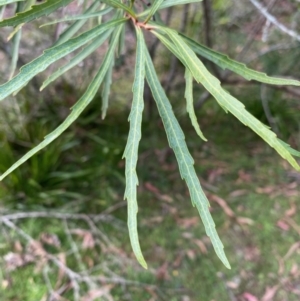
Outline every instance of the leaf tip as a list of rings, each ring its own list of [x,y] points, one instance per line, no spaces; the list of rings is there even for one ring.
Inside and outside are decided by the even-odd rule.
[[[3,173],[0,177],[0,182],[4,180],[4,179],[9,173],[7,171]]]
[[[227,269],[231,270],[231,266],[229,262],[228,261],[225,263],[224,264]]]
[[[137,258],[139,263],[140,263],[143,268],[147,270],[148,268],[148,266],[144,258],[142,256],[141,258]]]
[[[220,259],[224,265],[227,269],[231,269],[231,266],[225,254],[224,253],[224,252],[222,252],[223,254],[220,256],[220,254],[217,254]]]

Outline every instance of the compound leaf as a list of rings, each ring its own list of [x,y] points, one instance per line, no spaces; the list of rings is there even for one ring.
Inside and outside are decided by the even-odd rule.
[[[45,137],[43,141],[27,153],[20,159],[9,168],[5,173],[0,176],[0,182],[9,174],[25,162],[36,153],[44,148],[63,133],[78,117],[91,101],[94,97],[100,86],[106,73],[113,58],[115,48],[117,44],[118,38],[121,29],[121,25],[116,31],[116,33],[106,54],[102,64],[94,78],[81,98],[77,102],[73,107],[70,114],[61,125],[56,128],[55,130]]]
[[[190,70],[197,82],[201,83],[206,88],[208,92],[212,94],[220,105],[231,113],[245,125],[249,127],[261,137],[297,170],[300,170],[300,167],[289,151],[279,141],[275,133],[270,130],[246,110],[244,105],[222,88],[219,81],[210,73],[192,50],[178,34],[176,31],[161,27],[160,27],[170,38],[176,47],[171,48],[174,53],[184,64]]]
[[[230,269],[230,265],[224,252],[224,248],[215,228],[215,225],[209,210],[209,203],[202,189],[198,178],[194,168],[194,161],[188,150],[185,140],[184,134],[174,114],[170,103],[158,79],[152,62],[149,53],[146,54],[146,77],[156,103],[166,131],[170,147],[173,149],[179,166],[181,177],[186,181],[191,197],[192,203],[196,206],[204,225],[207,234],[210,238],[215,249],[216,253],[226,267]]]
[[[125,197],[128,202],[128,227],[131,244],[135,255],[140,264],[147,269],[147,265],[141,251],[138,237],[137,224],[137,217],[138,207],[136,198],[138,181],[136,170],[138,155],[138,148],[141,137],[141,132],[142,114],[144,107],[144,101],[143,97],[144,89],[145,65],[145,50],[144,45],[145,45],[141,29],[137,28],[136,30],[137,34],[137,49],[136,54],[135,77],[133,85],[133,99],[132,106],[129,118],[130,126],[129,134],[127,144],[123,156],[126,160],[126,170],[125,168],[126,184]]]

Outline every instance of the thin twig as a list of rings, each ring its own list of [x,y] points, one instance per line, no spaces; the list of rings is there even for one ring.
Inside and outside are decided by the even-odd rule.
[[[213,14],[211,0],[203,0],[202,5],[204,20],[204,33],[205,43],[209,48],[213,48],[213,29],[212,24]],[[221,78],[221,75],[219,70],[217,66],[213,63],[207,60],[205,60],[208,65],[209,65],[216,76],[216,77]]]
[[[22,237],[27,241],[29,242],[33,242],[34,240],[34,239],[21,229],[18,227],[12,222],[7,218],[6,217],[2,217],[1,216],[0,221],[9,228],[14,230],[15,231]]]
[[[198,100],[195,104],[195,109],[200,109],[203,105],[209,98],[210,97],[210,93],[206,91],[204,91],[200,96]]]
[[[296,43],[282,43],[278,44],[272,45],[270,47],[259,52],[252,57],[246,60],[246,64],[248,64],[262,56],[263,56],[271,52],[281,50],[289,50],[295,48],[299,48],[299,44],[298,46]]]
[[[120,202],[119,202],[111,206],[105,210],[104,211],[103,210],[101,214],[103,215],[110,214],[115,211],[121,208],[126,206],[127,204],[127,202],[126,201],[122,201]]]
[[[43,273],[50,297],[49,301],[52,300],[52,296],[56,300],[65,300],[61,296],[69,286],[73,289],[73,301],[79,301],[81,297],[80,283],[83,283],[88,286],[92,283],[94,283],[96,287],[100,284],[107,283],[118,284],[125,287],[130,286],[143,287],[159,291],[156,285],[136,281],[125,279],[111,271],[106,265],[102,265],[102,271],[109,274],[110,278],[103,275],[103,274],[96,276],[90,274],[91,270],[85,270],[84,272],[78,273],[72,270],[68,267],[55,256],[45,251],[44,258],[53,263],[57,267],[63,271],[70,281],[68,285],[63,286],[58,290],[54,290],[49,279],[47,267],[43,270]],[[15,231],[29,243],[35,242],[34,238],[29,235],[13,223],[9,218],[16,220],[19,218],[28,218],[45,217],[54,216],[62,219],[68,216],[72,218],[77,218],[88,220],[84,215],[77,214],[77,215],[54,213],[47,214],[48,212],[33,212],[29,213],[16,213],[0,217],[0,221],[9,228]],[[184,289],[175,289],[168,287],[161,288],[166,291],[180,292],[187,291]],[[73,246],[73,252],[75,255],[79,252],[76,245],[74,249],[75,242],[70,237],[71,243]],[[65,224],[65,228],[67,235],[71,235],[71,231],[69,229],[67,224]],[[77,257],[77,261],[81,261],[81,257]],[[120,262],[120,265],[124,265],[124,262]],[[130,259],[126,260],[129,263]]]
[[[74,301],[78,301],[80,297],[80,288],[77,279],[81,278],[80,274],[77,273],[73,271],[66,266],[59,260],[54,256],[50,254],[46,254],[47,259],[48,259],[53,262],[56,266],[62,269],[69,278],[72,284],[72,285],[74,292]],[[11,229],[15,231],[29,243],[34,241],[34,239],[33,238],[18,227],[6,217],[1,217],[0,220],[4,224]]]
[[[256,35],[260,32],[263,26],[264,26],[265,20],[264,16],[260,16],[259,20],[256,21],[254,26],[247,39],[242,49],[237,56],[236,60],[243,60],[246,55],[246,54],[255,40]],[[267,8],[269,12],[275,5],[278,0],[271,0],[268,4]],[[224,77],[228,71],[227,69],[224,73]]]
[[[47,264],[43,269],[43,275],[48,291],[48,292],[50,296],[50,300],[52,300],[52,296],[54,296],[54,291],[50,280],[48,274],[49,270],[49,266]]]
[[[65,232],[67,236],[71,246],[71,248],[76,259],[79,269],[83,275],[88,276],[88,274],[84,265],[78,248],[77,245],[73,239],[72,235],[69,229],[67,219],[64,219],[64,224]],[[92,281],[86,284],[89,286],[89,289],[94,289],[98,286]]]
[[[203,0],[202,5],[203,9],[204,21],[204,27],[205,39],[205,43],[207,46],[211,48],[213,43],[212,42],[212,28],[211,24],[212,14],[212,9],[211,5],[212,5],[210,0]]]
[[[279,29],[283,32],[294,38],[299,41],[300,41],[300,35],[296,32],[288,28],[277,20],[274,16],[269,13],[266,7],[265,7],[257,1],[255,0],[249,0],[259,11],[260,13],[264,15],[264,17],[268,20]]]
[[[10,220],[15,220],[29,218],[55,218],[64,220],[69,219],[80,220],[84,220],[88,225],[94,234],[98,235],[108,247],[112,247],[112,244],[108,238],[94,223],[93,218],[95,218],[96,222],[101,220],[106,216],[101,214],[97,215],[75,214],[64,213],[44,212],[21,212],[17,213],[0,216],[0,222],[2,221],[9,224],[10,228],[16,226]],[[96,242],[102,249],[106,249],[105,245],[98,240]],[[28,240],[30,239],[29,235],[28,237],[23,237]],[[27,235],[24,231],[21,235]]]

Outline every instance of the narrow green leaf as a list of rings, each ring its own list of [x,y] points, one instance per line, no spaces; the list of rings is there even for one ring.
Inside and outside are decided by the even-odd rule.
[[[24,23],[23,23],[19,25],[14,28],[9,34],[7,38],[7,42],[8,41],[12,40],[17,33],[21,30],[24,25]]]
[[[136,0],[130,0],[130,8],[132,8],[134,4],[134,1]]]
[[[84,20],[79,20],[75,22],[71,25],[63,32],[62,32],[57,40],[52,46],[53,47],[61,44],[65,42],[74,36],[75,33],[78,32],[79,29],[81,29],[88,19],[82,19]],[[99,3],[98,1],[94,1],[89,8],[85,10],[84,15],[87,14],[95,12],[99,5]]]
[[[59,8],[68,4],[74,0],[49,0],[47,1],[46,1],[41,4],[32,6],[31,9],[17,14],[13,17],[4,20],[0,22],[0,27],[11,26],[16,26],[23,23],[27,23],[42,16],[47,15],[55,11]]]
[[[194,52],[211,61],[219,66],[224,69],[228,69],[240,75],[248,80],[255,80],[263,83],[277,85],[293,85],[298,86],[300,85],[300,81],[289,79],[271,77],[264,73],[260,72],[250,69],[244,64],[231,59],[226,55],[215,51],[203,45],[198,43],[182,34],[179,34],[183,39],[191,48]]]
[[[11,61],[10,74],[9,78],[10,80],[13,76],[15,72],[17,65],[19,54],[19,47],[22,34],[22,29],[19,29],[15,35],[14,35],[12,43],[13,44],[12,49],[12,57]]]
[[[130,124],[130,129],[127,144],[123,156],[126,160],[126,167],[125,171],[126,181],[126,188],[124,198],[126,198],[128,202],[128,227],[131,244],[135,255],[140,264],[145,268],[147,268],[147,266],[140,247],[137,228],[137,217],[138,207],[136,198],[138,181],[136,170],[139,143],[141,136],[142,113],[144,108],[144,101],[143,97],[145,72],[145,52],[143,35],[141,29],[136,27],[137,37],[136,64],[135,67],[135,77],[132,90],[133,92],[133,99],[131,111],[129,118]]]
[[[290,154],[296,157],[300,157],[300,151],[298,151],[292,148],[290,145],[283,141],[279,139],[278,139],[281,144],[288,150]]]
[[[202,0],[164,0],[160,5],[158,9],[159,10],[166,8],[168,8],[174,6],[187,4],[192,3],[202,2]],[[138,17],[144,16],[150,13],[150,8],[148,8],[138,15]]]
[[[16,6],[15,15],[16,15],[29,9],[33,4],[34,6],[35,0],[28,0],[25,2],[18,2]],[[10,33],[7,38],[7,41],[9,41],[20,31],[24,24],[25,23],[21,23],[13,29]]]
[[[99,16],[97,19],[98,24],[101,24],[102,22],[103,16]],[[106,8],[107,5],[104,3],[103,4],[102,3],[100,7],[102,10]],[[122,17],[121,13],[119,16]],[[111,6],[110,8],[112,9]]]
[[[44,51],[42,55],[31,62],[23,66],[20,71],[16,76],[6,83],[0,86],[0,100],[2,100],[9,95],[20,88],[25,84],[33,77],[37,74],[43,71],[50,65],[61,58],[77,49],[88,42],[107,30],[123,23],[128,19],[123,18],[111,21],[104,24],[99,25],[88,31],[60,45],[51,48]]]
[[[16,13],[22,12],[20,11],[24,12],[30,9],[36,2],[36,0],[26,0],[26,2],[21,2],[20,4],[22,5],[20,6],[21,10],[17,12]]]
[[[152,62],[149,53],[146,54],[146,77],[156,103],[165,128],[170,146],[174,151],[179,166],[181,177],[186,181],[191,197],[192,203],[196,206],[204,225],[207,234],[210,238],[214,247],[216,253],[226,267],[230,269],[230,265],[224,252],[224,248],[215,228],[215,225],[209,210],[209,203],[202,189],[198,178],[194,168],[194,161],[188,150],[185,140],[184,134],[174,114],[170,103],[158,79]]]
[[[193,3],[202,2],[202,0],[165,0],[161,5],[159,8],[159,9],[168,8],[168,7],[181,5]]]
[[[162,35],[155,31],[152,31],[160,40],[171,52],[175,54],[175,56],[183,63],[181,64],[185,65],[187,69],[188,68],[183,57],[181,57],[179,50],[170,40],[170,39],[163,35]],[[224,110],[227,114],[228,112],[228,110],[224,107],[221,106]]]
[[[112,7],[119,8],[123,10],[133,17],[135,18],[136,17],[134,12],[129,6],[125,5],[119,1],[117,0],[102,0],[101,2],[105,3],[110,6]]]
[[[145,23],[147,23],[152,17],[156,12],[164,1],[165,0],[154,0],[154,2],[153,2],[147,17],[146,18],[144,22]]]
[[[119,41],[118,46],[117,55],[115,56],[119,57],[124,53],[125,45],[125,32],[126,28],[124,25],[122,32],[121,32]]]
[[[16,2],[25,1],[23,0],[0,0],[0,6],[6,5],[12,3]]]
[[[175,46],[173,49],[174,53],[184,64],[190,70],[197,82],[201,83],[215,98],[219,104],[230,112],[245,125],[249,127],[261,137],[297,170],[300,170],[300,167],[290,153],[279,141],[275,133],[271,131],[257,119],[246,110],[244,105],[222,88],[217,78],[212,75],[180,36],[175,31],[162,27],[159,28],[167,34],[168,34]]]
[[[14,32],[12,38],[12,57],[11,62],[9,79],[11,79],[13,76],[15,72],[19,55],[19,47],[22,34],[21,24],[14,29]],[[23,10],[22,9],[27,3],[24,5],[24,3],[18,2],[16,8],[16,13],[17,13]],[[7,39],[10,40],[11,36]]]
[[[187,103],[186,108],[191,120],[193,126],[196,132],[199,136],[199,137],[205,141],[207,141],[202,132],[198,123],[196,115],[194,110],[193,97],[193,78],[191,73],[186,67],[185,74],[186,84],[185,95],[186,101]]]
[[[27,153],[7,170],[5,173],[0,176],[0,182],[9,174],[30,158],[39,151],[46,147],[49,144],[63,133],[78,117],[94,97],[99,88],[108,69],[114,54],[115,48],[117,44],[118,38],[121,28],[121,26],[119,26],[108,50],[106,54],[102,64],[86,91],[73,107],[70,114],[61,125],[56,128],[53,132],[46,136],[44,140],[39,144]]]
[[[66,17],[62,19],[52,21],[44,24],[40,26],[40,28],[43,27],[59,23],[63,22],[72,21],[82,20],[89,19],[96,17],[102,16],[110,12],[112,9],[113,8],[109,7],[107,8],[106,8],[97,12],[91,13],[86,13],[79,15]],[[94,3],[98,4],[97,2]]]
[[[63,74],[72,68],[76,66],[88,56],[103,44],[104,41],[108,38],[111,33],[112,29],[110,29],[105,32],[101,34],[91,43],[87,46],[69,61],[67,64],[60,68],[49,76],[43,83],[40,89],[40,91],[42,90],[52,82],[62,75]]]
[[[105,119],[108,107],[110,91],[111,86],[112,82],[112,73],[114,64],[114,60],[112,60],[111,64],[108,69],[107,73],[104,80],[102,92],[101,97],[102,95],[102,119]]]
[[[4,13],[6,6],[4,5],[5,6],[1,6],[0,9],[0,21],[2,21]]]

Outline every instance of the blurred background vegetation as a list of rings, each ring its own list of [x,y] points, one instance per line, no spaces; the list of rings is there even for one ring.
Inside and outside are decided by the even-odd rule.
[[[146,108],[144,113],[143,132],[139,153],[138,172],[140,183],[138,190],[139,212],[139,228],[142,248],[149,265],[149,270],[143,270],[132,255],[126,224],[126,204],[123,200],[124,188],[124,162],[122,158],[129,127],[127,120],[131,102],[131,90],[134,55],[132,30],[128,27],[126,48],[116,64],[107,119],[101,120],[101,92],[74,125],[58,139],[0,183],[1,234],[0,239],[0,295],[3,300],[25,301],[40,300],[159,300],[198,301],[203,300],[242,301],[299,300],[300,292],[300,203],[300,174],[296,172],[256,135],[222,110],[200,85],[194,87],[197,115],[203,131],[209,141],[205,143],[199,139],[191,126],[185,111],[184,99],[184,68],[153,37],[148,36],[148,44],[176,114],[186,134],[186,140],[195,159],[196,170],[211,203],[211,211],[233,270],[226,270],[215,255],[196,211],[191,205],[187,189],[180,177],[175,158],[168,146],[161,122],[149,93],[145,91]],[[269,75],[300,78],[300,43],[268,22],[249,0],[205,0],[201,3],[192,4],[163,11],[159,17],[172,27],[180,30],[204,44]],[[40,94],[38,90],[42,82],[62,61],[32,81],[14,97],[10,97],[1,103],[0,118],[0,173],[4,171],[22,155],[39,142],[67,116],[69,110],[85,89],[105,49],[100,50]],[[293,87],[275,87],[247,81],[204,61],[208,67],[221,81],[224,87],[244,103],[250,112],[274,130],[280,138],[300,150],[300,89]],[[20,48],[19,66],[31,60],[52,44],[63,29],[63,25],[38,28],[41,24],[58,17],[79,13],[80,9],[75,2],[45,19],[25,25]],[[299,0],[259,0],[281,23],[300,35]],[[0,32],[0,79],[2,84],[8,79],[11,44],[5,41],[11,29],[3,28]]]

